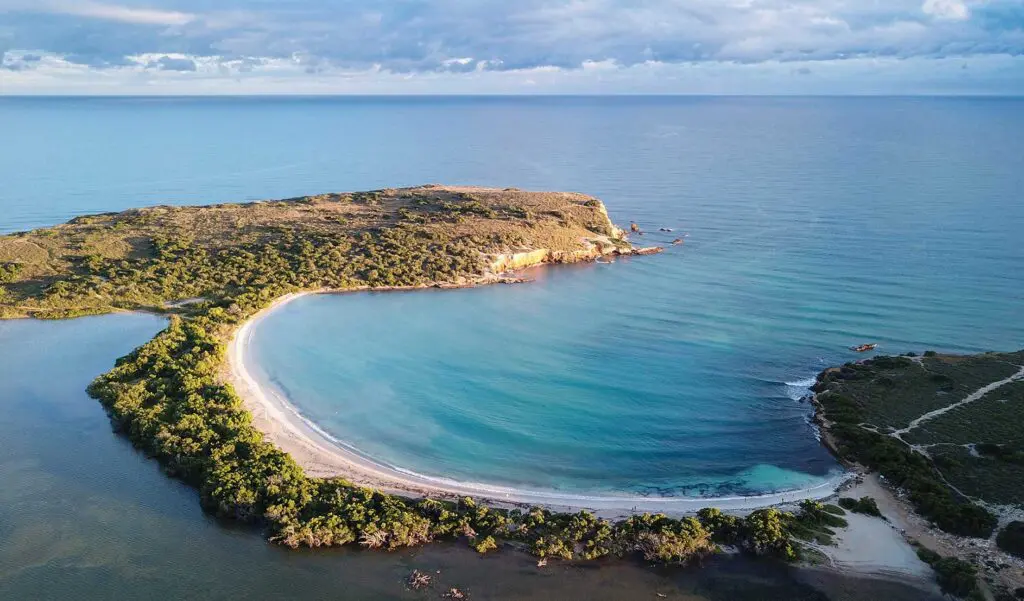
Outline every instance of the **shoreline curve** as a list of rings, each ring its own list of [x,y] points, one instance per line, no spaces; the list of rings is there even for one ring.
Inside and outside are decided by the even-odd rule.
[[[275,310],[292,301],[311,294],[340,294],[360,291],[324,290],[291,293],[281,297],[243,323],[232,335],[227,346],[228,381],[253,417],[253,426],[263,433],[267,440],[291,456],[310,476],[343,478],[354,484],[405,497],[416,498],[428,497],[452,500],[468,496],[493,507],[520,508],[539,506],[559,512],[588,510],[603,518],[616,519],[639,513],[662,513],[673,516],[691,515],[706,507],[714,507],[734,513],[743,513],[766,507],[789,507],[805,499],[819,500],[831,497],[855,475],[849,472],[834,475],[817,485],[802,489],[743,496],[712,497],[587,495],[552,491],[536,491],[490,484],[465,482],[423,475],[379,462],[365,456],[356,449],[333,437],[307,418],[282,394],[263,385],[251,374],[246,362],[246,353],[255,325]]]

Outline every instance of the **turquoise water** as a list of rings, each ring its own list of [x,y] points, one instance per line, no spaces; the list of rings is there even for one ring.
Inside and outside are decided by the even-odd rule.
[[[533,285],[449,292],[306,298],[284,308],[257,327],[254,349],[266,376],[323,428],[379,460],[429,475],[570,491],[716,495],[800,487],[835,468],[806,421],[809,408],[798,400],[808,379],[821,367],[851,358],[846,346],[873,340],[887,353],[930,348],[965,352],[1024,347],[1020,232],[1024,230],[1024,101],[999,99],[493,98],[489,99],[170,99],[0,100],[6,143],[0,151],[0,229],[11,231],[58,222],[78,214],[147,204],[217,202],[435,182],[577,190],[601,197],[618,223],[635,220],[651,233],[640,242],[663,242],[687,232],[686,244],[655,257],[538,272]]]

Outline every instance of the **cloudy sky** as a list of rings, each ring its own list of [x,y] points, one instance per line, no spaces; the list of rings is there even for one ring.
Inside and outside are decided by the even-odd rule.
[[[896,93],[1024,94],[1024,0],[110,0],[0,0],[0,93],[244,94],[249,93],[785,93]]]

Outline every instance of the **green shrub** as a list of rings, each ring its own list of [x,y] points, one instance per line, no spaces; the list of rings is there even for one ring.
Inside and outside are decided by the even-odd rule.
[[[822,505],[822,509],[826,512],[835,515],[840,516],[845,515],[844,509],[836,505],[826,503]]]
[[[977,578],[977,568],[972,564],[954,557],[943,557],[937,553],[921,546],[917,552],[920,559],[931,566],[935,572],[937,581],[944,593],[962,598],[974,597],[980,594]]]
[[[920,559],[926,563],[932,565],[937,562],[942,558],[938,553],[930,549],[923,547],[919,547],[917,550],[917,554]]]
[[[473,544],[473,548],[480,554],[484,554],[490,551],[496,550],[498,546],[493,536],[488,536],[481,539]]]
[[[773,508],[766,508],[754,511],[746,517],[743,523],[743,545],[746,550],[758,555],[773,555],[786,559],[796,559],[796,549],[792,546],[786,526],[785,521],[793,518],[789,514],[785,514]]]
[[[0,284],[9,283],[15,281],[22,271],[22,265],[15,263],[0,263]]]
[[[841,497],[838,502],[840,506],[850,511],[874,516],[881,517],[881,513],[874,498],[865,496],[859,499],[855,499],[848,497]]]
[[[827,510],[825,505],[819,502],[809,500],[805,500],[800,503],[800,512],[797,517],[799,521],[811,527],[844,527],[848,526],[848,522],[844,519]]]
[[[703,508],[698,513],[698,518],[702,524],[708,531],[712,533],[712,538],[717,544],[732,545],[739,544],[742,532],[741,528],[742,524],[740,518],[722,513],[718,508]]]
[[[941,559],[932,566],[936,573],[938,583],[945,593],[964,598],[978,592],[977,571],[975,566],[969,563],[953,557],[947,557]]]
[[[1020,521],[1013,521],[1006,525],[998,534],[996,540],[997,546],[1004,551],[1020,558],[1024,558],[1024,522]]]

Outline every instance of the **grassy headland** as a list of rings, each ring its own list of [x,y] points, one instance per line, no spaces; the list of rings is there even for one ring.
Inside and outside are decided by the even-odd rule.
[[[1000,556],[993,548],[1020,555],[1021,521],[1012,521],[1024,506],[1024,351],[1013,353],[988,353],[971,356],[941,355],[930,351],[918,356],[879,357],[826,370],[819,375],[814,390],[825,441],[841,459],[876,470],[907,500],[917,513],[946,535],[944,549],[956,557],[943,558],[925,549],[920,555],[951,583],[949,590],[963,597],[974,593],[975,572],[982,571],[997,589],[1019,586],[1019,575],[1014,575],[1006,556]],[[983,539],[977,545],[965,546],[960,540]]]
[[[0,237],[0,317],[58,318],[119,310],[162,309],[166,303],[199,297],[230,308],[226,300],[262,292],[266,296],[285,289],[349,288],[467,283],[491,270],[493,261],[527,251],[544,250],[534,262],[582,259],[632,248],[610,222],[601,202],[583,195],[462,188],[425,187],[409,189],[313,196],[280,201],[195,207],[157,207],[76,218],[67,224]]]

